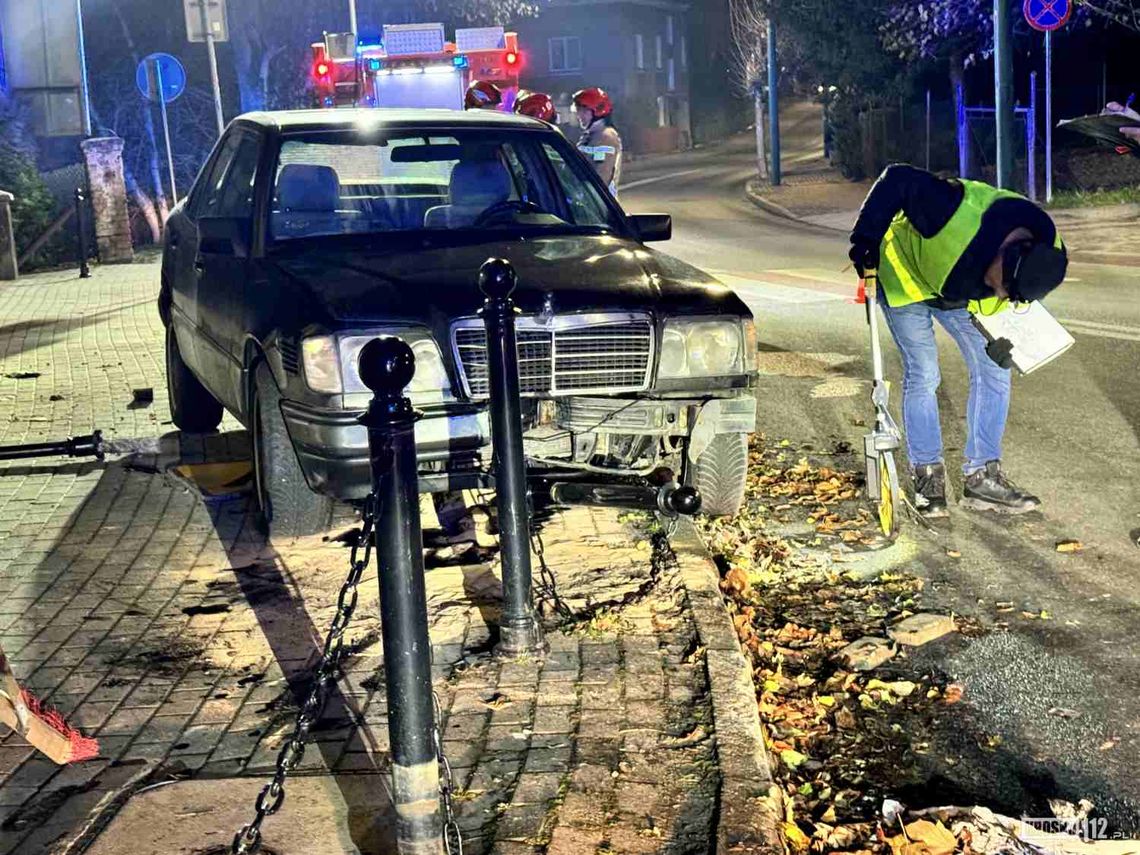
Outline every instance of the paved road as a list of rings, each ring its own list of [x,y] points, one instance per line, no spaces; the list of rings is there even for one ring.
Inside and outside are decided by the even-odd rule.
[[[930,656],[930,664],[965,680],[973,704],[948,727],[944,753],[964,755],[955,766],[934,764],[930,799],[969,798],[1013,811],[1040,794],[1092,798],[1118,825],[1134,833],[1140,828],[1140,785],[1133,773],[1140,756],[1140,670],[1136,666],[1137,628],[1140,624],[1140,552],[1128,537],[1140,524],[1140,378],[1140,294],[1132,269],[1074,263],[1070,281],[1048,302],[1078,338],[1075,350],[1037,375],[1016,380],[1005,458],[1009,473],[1043,497],[1044,512],[1031,518],[1008,520],[954,512],[951,529],[932,534],[911,530],[895,550],[898,562],[925,575],[945,605],[989,624],[1012,617],[996,611],[999,600],[1017,604],[1008,629]],[[742,195],[753,165],[748,138],[691,155],[634,165],[622,201],[628,211],[671,211],[677,222],[671,252],[720,276],[748,302],[759,322],[764,372],[760,393],[763,431],[823,448],[841,439],[856,443],[864,429],[852,423],[867,416],[868,347],[862,310],[847,301],[853,289],[842,233],[791,223],[757,210]],[[940,393],[950,466],[960,465],[966,385],[965,367],[949,339],[942,339],[944,384]],[[1064,538],[1079,538],[1087,548],[1079,555],[1058,555],[1054,544]],[[989,735],[1001,735],[1003,747],[994,756],[970,749]],[[888,345],[888,371],[898,379],[901,369],[892,345]],[[1049,621],[1019,619],[1021,610],[1050,613]],[[951,545],[963,554],[959,561],[946,556]],[[1073,719],[1057,714],[1060,709],[1079,712]]]

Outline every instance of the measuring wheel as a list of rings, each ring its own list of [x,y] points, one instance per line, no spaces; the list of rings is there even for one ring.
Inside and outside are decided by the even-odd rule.
[[[898,535],[902,516],[903,499],[898,477],[895,454],[901,443],[901,432],[890,413],[889,406],[890,385],[884,378],[883,361],[878,331],[877,304],[877,274],[869,269],[860,285],[857,300],[865,305],[871,341],[873,374],[872,401],[876,415],[874,431],[864,437],[864,449],[867,493],[883,535],[892,540]]]
[[[878,456],[877,465],[878,484],[877,519],[884,536],[893,539],[898,535],[902,513],[902,499],[894,453],[890,451],[881,451]]]

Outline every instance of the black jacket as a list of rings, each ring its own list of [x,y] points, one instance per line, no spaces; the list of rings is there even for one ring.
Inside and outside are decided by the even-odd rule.
[[[886,168],[874,185],[865,200],[851,236],[852,241],[881,243],[894,217],[901,211],[923,238],[933,237],[949,222],[964,198],[964,186],[957,179],[943,179],[927,171],[906,164],[894,164]],[[969,301],[993,296],[993,292],[984,282],[985,274],[1007,236],[1017,228],[1026,227],[1037,241],[1052,244],[1056,238],[1056,228],[1050,217],[1035,204],[1023,198],[997,200],[983,215],[981,227],[949,275],[939,298],[927,302],[937,308],[961,308]]]

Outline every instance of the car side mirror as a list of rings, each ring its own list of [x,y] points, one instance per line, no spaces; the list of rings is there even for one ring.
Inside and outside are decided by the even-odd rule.
[[[634,214],[629,217],[641,241],[646,243],[668,241],[672,239],[672,217],[668,214]]]
[[[245,218],[205,217],[198,220],[199,248],[200,253],[229,256],[242,259],[249,257],[251,248],[252,228],[250,220]]]

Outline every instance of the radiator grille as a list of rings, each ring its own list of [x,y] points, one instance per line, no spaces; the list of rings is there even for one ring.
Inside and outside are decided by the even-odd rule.
[[[548,326],[541,326],[532,318],[519,319],[517,331],[521,393],[530,396],[578,394],[585,392],[610,393],[644,390],[648,385],[653,353],[652,325],[648,319],[607,320],[603,317],[586,322],[576,317],[558,318]],[[463,325],[454,331],[453,342],[468,394],[476,399],[489,397],[486,334],[480,325]]]

